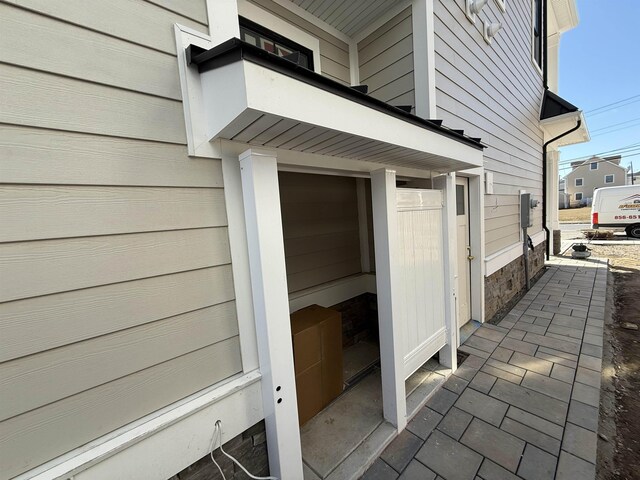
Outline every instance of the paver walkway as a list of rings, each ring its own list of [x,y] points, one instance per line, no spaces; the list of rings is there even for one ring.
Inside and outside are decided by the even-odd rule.
[[[428,480],[438,478],[449,480],[537,479],[589,480],[595,478],[596,451],[606,284],[606,261],[561,259],[552,261],[547,271],[498,326],[484,324],[459,349],[470,355],[436,394],[389,446],[366,473],[364,479]]]

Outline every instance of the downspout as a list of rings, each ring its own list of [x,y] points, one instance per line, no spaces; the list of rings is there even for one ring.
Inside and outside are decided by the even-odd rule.
[[[549,260],[550,254],[550,232],[547,226],[547,149],[548,145],[580,128],[582,119],[578,119],[575,127],[563,133],[544,143],[542,157],[542,195],[543,201],[542,226],[545,232],[546,244],[546,259]],[[541,0],[543,3],[543,19],[544,25],[543,32],[543,79],[544,91],[548,90],[548,39],[547,29],[548,23],[547,15],[548,7],[548,0]]]
[[[545,232],[546,242],[546,258],[548,261],[550,254],[550,232],[547,226],[547,172],[547,148],[549,144],[575,131],[581,127],[582,120],[578,119],[575,127],[572,128],[559,135],[544,143],[543,147],[542,160],[543,163],[542,168],[542,175],[543,179],[542,188],[543,205],[542,218],[542,225]]]

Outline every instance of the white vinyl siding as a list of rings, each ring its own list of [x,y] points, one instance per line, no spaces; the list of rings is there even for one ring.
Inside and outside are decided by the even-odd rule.
[[[350,85],[350,71],[349,48],[347,44],[320,28],[308,21],[296,15],[272,0],[249,0],[255,5],[297,27],[311,35],[318,38],[320,46],[321,68],[321,73],[330,78],[346,85]]]
[[[287,278],[289,293],[308,288],[361,272],[360,246],[356,182],[353,178],[280,172],[279,177]]]
[[[543,135],[539,125],[538,115],[543,92],[542,79],[530,58],[531,32],[531,8],[527,2],[509,2],[505,14],[491,1],[482,11],[482,17],[492,22],[499,21],[505,26],[489,46],[483,41],[482,22],[470,23],[464,12],[464,0],[435,0],[434,5],[436,88],[437,117],[444,120],[444,124],[452,128],[463,129],[467,135],[480,138],[487,147],[484,152],[486,170],[494,173],[494,195],[486,195],[485,202],[486,255],[490,255],[518,242],[520,233],[517,201],[519,190],[525,190],[540,200],[542,193],[542,151]],[[541,208],[534,210],[532,234],[541,230]]]
[[[358,43],[358,56],[360,72],[360,83],[369,86],[369,95],[393,105],[408,105],[415,107],[412,23],[411,8],[408,8]]]
[[[0,285],[0,457],[3,477],[13,477],[235,374],[242,370],[220,160],[188,158],[173,28],[175,22],[207,33],[206,1],[168,1],[26,0],[0,4],[0,133],[0,224],[0,261],[4,280]]]

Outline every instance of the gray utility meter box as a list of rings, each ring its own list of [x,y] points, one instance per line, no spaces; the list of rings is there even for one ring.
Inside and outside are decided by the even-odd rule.
[[[533,226],[532,219],[532,208],[531,193],[520,193],[520,212],[521,228],[527,228]]]

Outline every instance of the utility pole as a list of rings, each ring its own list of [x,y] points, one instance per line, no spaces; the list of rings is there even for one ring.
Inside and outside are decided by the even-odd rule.
[[[633,163],[631,160],[630,164],[631,170],[631,184],[633,185],[635,183],[634,180],[634,172]]]

